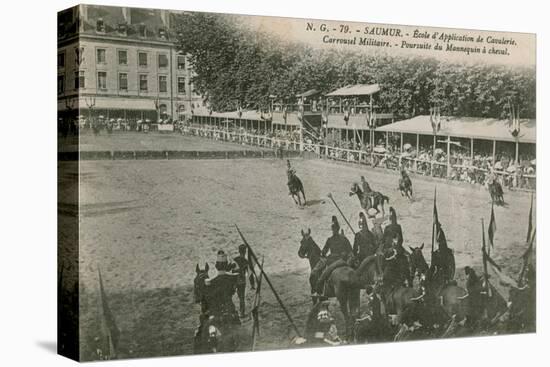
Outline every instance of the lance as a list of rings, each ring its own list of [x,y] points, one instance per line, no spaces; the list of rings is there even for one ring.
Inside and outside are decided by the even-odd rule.
[[[243,242],[247,247],[248,250],[254,261],[258,266],[260,273],[268,284],[274,295],[279,304],[290,322],[294,330],[298,337],[301,337],[301,334],[298,329],[287,309],[283,303],[277,292],[271,282],[269,278],[260,264],[257,257],[252,249],[244,237],[238,226],[235,223],[235,226]]]
[[[257,336],[260,332],[259,323],[259,308],[261,296],[261,286],[263,277],[261,273],[257,285],[257,289],[255,295],[253,304],[254,304],[252,311],[253,322],[252,337],[252,351],[254,351],[256,346]],[[264,258],[262,255],[262,261],[261,266],[263,267],[264,262]]]
[[[353,234],[355,235],[356,233],[351,225],[335,201],[331,193],[330,192],[327,196],[331,199],[332,202],[335,206],[343,218]]]
[[[484,221],[482,217],[481,219],[482,231],[482,261],[484,274],[486,285],[486,289],[485,289],[487,297],[491,298],[491,290],[490,286],[489,279],[487,264],[487,259],[488,257],[486,244],[485,239],[484,225]]]

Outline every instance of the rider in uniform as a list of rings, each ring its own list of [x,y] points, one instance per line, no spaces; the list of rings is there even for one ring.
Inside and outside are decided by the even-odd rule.
[[[353,247],[353,253],[357,260],[358,260],[359,264],[367,257],[375,254],[377,249],[376,239],[371,231],[369,230],[366,218],[363,212],[359,212],[359,224],[360,231],[355,234],[354,242]]]
[[[295,169],[291,166],[290,160],[287,160],[287,179],[288,177],[287,185],[289,188],[289,194],[291,195],[292,193],[290,192],[291,180],[292,178],[296,173]]]
[[[373,207],[373,201],[372,197],[374,196],[374,192],[370,187],[364,176],[361,176],[361,183],[363,192],[366,196],[369,201],[369,203],[368,207]]]
[[[376,217],[377,213],[377,209],[371,208],[367,211],[367,215],[368,217],[372,222],[372,228],[371,233],[373,233],[378,251],[382,251],[383,239],[383,230],[382,225],[384,222],[384,218],[381,217],[379,218]]]
[[[468,326],[472,327],[479,319],[481,315],[481,310],[483,310],[483,301],[482,292],[483,288],[482,283],[480,279],[477,275],[473,268],[466,266],[464,269],[466,277],[467,277],[466,284],[467,295],[462,298],[468,298],[468,304],[467,319],[466,321]]]
[[[325,280],[329,277],[332,271],[336,268],[347,264],[348,257],[352,252],[352,247],[350,242],[344,235],[340,233],[340,226],[336,216],[332,216],[332,223],[331,228],[333,233],[332,236],[327,239],[326,243],[321,252],[321,256],[327,260],[320,260],[317,265],[313,270],[315,276],[321,274],[317,282],[317,294],[323,294]]]
[[[393,243],[395,238],[397,238],[397,243],[396,250],[400,251],[404,249],[402,247],[403,241],[403,237],[402,230],[401,226],[397,222],[397,217],[395,209],[391,206],[389,210],[390,212],[390,224],[387,225],[384,230],[383,240],[384,244],[384,249],[389,249],[393,247]]]
[[[239,307],[240,317],[244,319],[245,313],[245,300],[246,278],[247,273],[249,273],[249,278],[251,289],[255,289],[254,279],[254,275],[252,270],[252,266],[246,257],[246,252],[247,248],[245,244],[242,244],[238,246],[239,255],[233,259],[234,262],[231,267],[232,273],[238,274],[237,279],[236,288],[239,301]]]
[[[442,280],[442,285],[446,284],[450,281],[454,279],[455,267],[453,251],[449,248],[448,248],[445,234],[442,228],[440,227],[438,232],[437,239],[438,249],[433,253],[432,262],[429,273],[429,278],[433,279],[437,277]]]
[[[222,325],[228,325],[241,324],[234,304],[232,298],[235,292],[237,285],[238,274],[230,273],[230,266],[228,262],[227,256],[223,250],[218,250],[217,259],[215,266],[218,272],[216,276],[210,279],[206,279],[205,283],[208,289],[210,295],[207,307],[210,315],[218,319]]]

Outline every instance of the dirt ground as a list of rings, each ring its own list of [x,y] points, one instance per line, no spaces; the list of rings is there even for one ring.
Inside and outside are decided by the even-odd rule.
[[[111,307],[121,333],[119,356],[125,358],[192,353],[193,331],[198,322],[198,310],[191,299],[195,265],[214,264],[217,250],[222,249],[234,257],[241,242],[234,226],[238,225],[257,254],[265,257],[265,269],[299,327],[303,328],[310,305],[308,281],[309,267],[307,261],[297,257],[301,229],[311,228],[313,238],[321,247],[330,233],[330,217],[339,214],[326,196],[330,192],[356,228],[360,208],[358,198],[347,196],[351,184],[364,174],[372,188],[389,196],[403,229],[405,245],[418,246],[425,242],[424,254],[429,260],[434,189],[437,185],[438,216],[457,261],[457,274],[462,276],[464,265],[481,266],[481,217],[488,223],[491,209],[489,195],[484,187],[454,184],[413,177],[415,200],[411,202],[400,195],[397,189],[397,173],[371,170],[319,160],[293,159],[293,164],[305,187],[308,204],[306,208],[299,209],[288,196],[284,161],[267,159],[240,159],[236,160],[117,161],[87,161],[81,163],[80,271],[82,352],[84,359],[96,359],[94,352],[102,336],[99,330],[98,283],[98,266],[101,272]],[[497,227],[493,257],[509,274],[516,275],[520,267],[519,257],[524,250],[530,198],[526,193],[505,193],[507,207],[495,207]],[[262,290],[261,331],[257,349],[285,348],[293,334],[286,318],[266,285]],[[332,306],[341,327],[342,319],[334,300]],[[346,235],[351,240],[351,233],[339,216]]]

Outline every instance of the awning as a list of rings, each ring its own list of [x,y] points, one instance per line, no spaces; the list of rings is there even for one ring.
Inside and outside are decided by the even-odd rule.
[[[156,110],[154,99],[142,98],[111,97],[95,96],[95,102],[94,109],[123,110],[143,110],[145,111]],[[77,102],[74,103],[75,109],[77,108],[87,110],[86,97],[80,96]],[[65,100],[58,100],[58,110],[66,110]],[[160,101],[168,106],[170,103],[169,99],[165,100]]]
[[[314,89],[311,89],[302,93],[297,94],[296,97],[299,98],[308,97],[316,95],[320,93],[318,90]]]
[[[437,135],[455,137],[515,142],[515,138],[511,135],[509,121],[491,118],[473,117],[441,117],[441,128]],[[394,123],[377,128],[377,131],[415,134],[426,135],[433,135],[432,127],[429,115],[420,115],[410,119],[398,121]],[[519,139],[520,143],[536,143],[536,119],[522,119],[520,122],[520,130]]]
[[[343,97],[348,96],[356,96],[371,95],[381,90],[378,84],[357,84],[355,85],[351,85],[343,87],[331,92],[326,95],[328,97],[339,96]]]
[[[212,112],[211,114],[207,113],[194,113],[195,116],[206,117],[210,117],[227,118],[232,119],[255,120],[259,120],[263,121],[260,113],[254,110],[248,111],[242,111],[240,118],[237,111],[219,112]]]

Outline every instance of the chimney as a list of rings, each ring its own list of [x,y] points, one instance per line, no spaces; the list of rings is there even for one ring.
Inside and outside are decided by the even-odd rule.
[[[125,7],[122,8],[122,14],[124,19],[126,23],[127,24],[131,24],[131,12],[129,8]]]
[[[142,37],[146,37],[146,28],[145,24],[141,23],[142,24],[139,24],[138,28],[139,32],[139,36]]]

